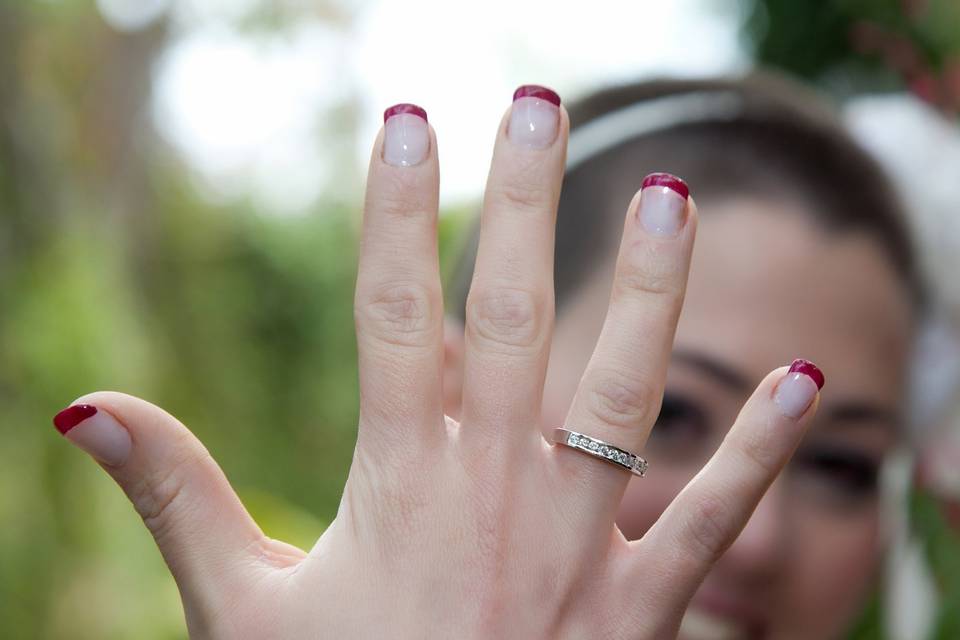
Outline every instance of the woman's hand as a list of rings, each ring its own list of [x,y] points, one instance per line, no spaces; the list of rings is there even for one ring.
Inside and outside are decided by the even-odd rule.
[[[414,108],[395,108],[376,142],[370,165],[355,306],[361,389],[359,435],[350,472],[337,516],[309,553],[263,536],[202,444],[172,416],[141,400],[108,391],[82,397],[56,418],[58,429],[97,459],[124,490],[151,531],[180,588],[191,636],[199,638],[525,638],[673,638],[687,603],[707,571],[734,538],[799,441],[818,401],[818,385],[806,373],[777,369],[760,384],[716,454],[642,539],[628,543],[613,523],[630,472],[564,445],[549,444],[541,434],[541,399],[553,325],[553,227],[565,160],[568,120],[554,93],[524,87],[499,128],[483,206],[480,242],[466,316],[466,350],[461,422],[445,417],[442,404],[443,310],[437,253],[438,164],[436,139],[423,114]],[[640,453],[658,413],[676,323],[681,308],[696,226],[696,209],[682,182],[663,175],[649,179],[627,208],[613,291],[603,331],[564,426]],[[654,459],[645,482],[658,482]]]

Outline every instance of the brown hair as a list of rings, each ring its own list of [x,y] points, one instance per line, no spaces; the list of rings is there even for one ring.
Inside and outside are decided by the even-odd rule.
[[[672,96],[728,95],[736,97],[736,112],[703,115],[627,138],[571,167],[565,176],[558,212],[556,235],[555,289],[558,312],[591,272],[599,257],[614,251],[623,210],[644,174],[664,170],[685,178],[704,212],[706,203],[742,195],[796,202],[819,224],[834,231],[864,233],[875,239],[920,308],[926,299],[912,241],[898,197],[882,169],[845,132],[833,111],[807,89],[770,74],[757,74],[742,80],[658,80],[600,90],[568,106],[573,133],[600,117],[634,105]],[[462,318],[473,267],[479,226],[473,228],[453,281],[455,312]]]

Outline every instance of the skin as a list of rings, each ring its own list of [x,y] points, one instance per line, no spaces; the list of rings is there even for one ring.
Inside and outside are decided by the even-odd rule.
[[[799,443],[817,411],[820,396],[811,378],[790,376],[782,365],[761,378],[722,444],[696,479],[688,484],[640,540],[628,541],[615,524],[631,474],[609,463],[543,439],[545,378],[553,341],[553,231],[569,126],[566,112],[559,107],[554,137],[544,146],[519,145],[508,132],[509,111],[500,125],[484,201],[482,230],[460,358],[463,382],[457,421],[444,414],[444,325],[436,242],[438,180],[437,140],[430,129],[428,157],[407,167],[385,163],[382,131],[374,146],[369,171],[355,305],[361,398],[357,446],[338,515],[309,552],[263,536],[202,444],[172,416],[143,400],[111,392],[93,393],[74,402],[95,407],[97,412],[65,432],[67,439],[92,454],[124,490],[150,530],[179,587],[191,637],[243,639],[353,638],[657,639],[675,637],[687,604],[708,572],[734,540]],[[623,237],[604,325],[571,403],[568,423],[628,450],[641,451],[657,418],[698,221],[693,199],[679,201],[682,224],[673,235],[652,235],[636,216],[646,193],[636,195],[624,214]],[[786,396],[806,401],[783,404]]]
[[[823,365],[828,381],[819,413],[800,451],[853,450],[878,467],[898,442],[905,373],[912,328],[912,306],[886,255],[874,241],[861,234],[838,235],[817,225],[799,206],[745,198],[708,204],[709,215],[703,216],[667,379],[667,393],[684,399],[707,414],[706,428],[691,434],[686,421],[662,425],[666,435],[658,439],[656,429],[646,449],[655,478],[631,480],[616,521],[627,538],[640,539],[694,475],[726,432],[753,386],[771,366],[801,354]],[[877,493],[851,495],[843,477],[803,460],[793,463],[762,500],[743,532],[719,561],[695,597],[681,638],[761,637],[778,639],[840,637],[857,615],[871,587],[882,549]],[[543,412],[545,429],[562,422],[602,326],[612,266],[601,268],[559,316],[546,383]],[[449,380],[456,382],[456,339],[448,347]]]

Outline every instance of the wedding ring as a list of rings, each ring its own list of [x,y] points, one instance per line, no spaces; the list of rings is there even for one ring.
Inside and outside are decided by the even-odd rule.
[[[647,461],[639,456],[603,441],[583,434],[563,428],[555,428],[553,432],[553,441],[558,444],[562,444],[582,452],[604,460],[627,470],[641,477],[645,476],[648,466]]]

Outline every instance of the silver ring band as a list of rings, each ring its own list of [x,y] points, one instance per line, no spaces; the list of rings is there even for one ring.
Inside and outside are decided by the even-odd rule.
[[[645,476],[648,466],[647,461],[639,456],[598,439],[573,431],[563,428],[555,428],[553,432],[553,441],[558,444],[562,444],[577,450],[601,459],[625,469],[641,477]]]

